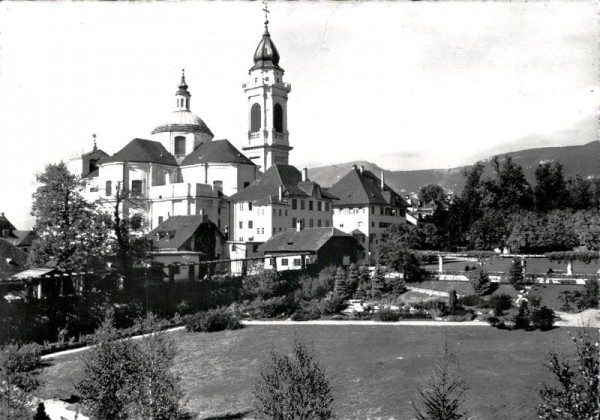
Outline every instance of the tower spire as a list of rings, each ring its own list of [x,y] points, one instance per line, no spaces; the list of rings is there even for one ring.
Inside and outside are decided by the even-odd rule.
[[[267,35],[269,34],[268,29],[269,20],[268,19],[268,15],[270,12],[268,9],[268,3],[266,0],[262,2],[264,6],[262,10],[264,11],[265,17],[264,23],[265,27],[265,34]]]
[[[190,111],[190,99],[191,95],[188,90],[188,86],[185,79],[185,69],[182,69],[181,81],[178,87],[178,91],[176,93],[176,101],[177,105],[176,110],[185,110]]]

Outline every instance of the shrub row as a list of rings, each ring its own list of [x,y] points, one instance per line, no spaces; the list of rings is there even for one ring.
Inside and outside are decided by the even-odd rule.
[[[229,311],[225,308],[221,307],[216,309],[209,310],[186,316],[185,321],[186,330],[189,332],[214,332],[226,330],[233,330],[243,328],[243,325],[240,321],[237,315]]]

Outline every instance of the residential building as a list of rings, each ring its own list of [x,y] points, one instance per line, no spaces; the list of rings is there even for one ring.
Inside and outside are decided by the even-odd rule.
[[[364,249],[352,236],[332,227],[309,228],[301,229],[299,225],[297,229],[287,229],[273,236],[259,247],[259,252],[265,256],[264,268],[273,269],[280,271],[305,269],[310,266],[317,269],[330,265],[347,266],[353,263],[360,263],[364,253]]]
[[[377,234],[384,232],[389,226],[395,223],[406,223],[406,210],[408,203],[386,183],[382,172],[380,177],[365,169],[354,165],[349,172],[327,191],[340,198],[334,203],[333,226],[342,231],[353,235],[362,246],[367,250],[369,263],[375,263],[374,245]]]
[[[185,280],[191,281],[203,278],[208,268],[199,264],[200,262],[217,260],[221,258],[225,249],[225,240],[224,236],[215,224],[206,216],[189,215],[191,216],[173,216],[163,222],[148,234],[147,238],[152,241],[152,261],[163,265],[165,274],[168,279],[176,281]]]

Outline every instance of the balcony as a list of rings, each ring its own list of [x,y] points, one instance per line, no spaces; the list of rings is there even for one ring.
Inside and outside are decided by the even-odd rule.
[[[197,183],[175,183],[158,186],[154,186],[150,188],[149,197],[151,199],[163,199],[187,197],[196,197],[200,196],[207,197],[217,197],[218,195],[216,191],[214,191],[212,185]]]

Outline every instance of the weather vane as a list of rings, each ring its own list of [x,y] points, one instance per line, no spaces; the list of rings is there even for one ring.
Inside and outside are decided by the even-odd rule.
[[[96,134],[94,134],[92,135],[93,139],[93,149],[94,151],[97,150],[96,138]]]
[[[268,9],[268,3],[266,0],[264,1],[263,2],[264,6],[263,10],[265,14],[265,26],[268,25],[269,21],[268,20],[268,13],[270,13],[270,11]]]

